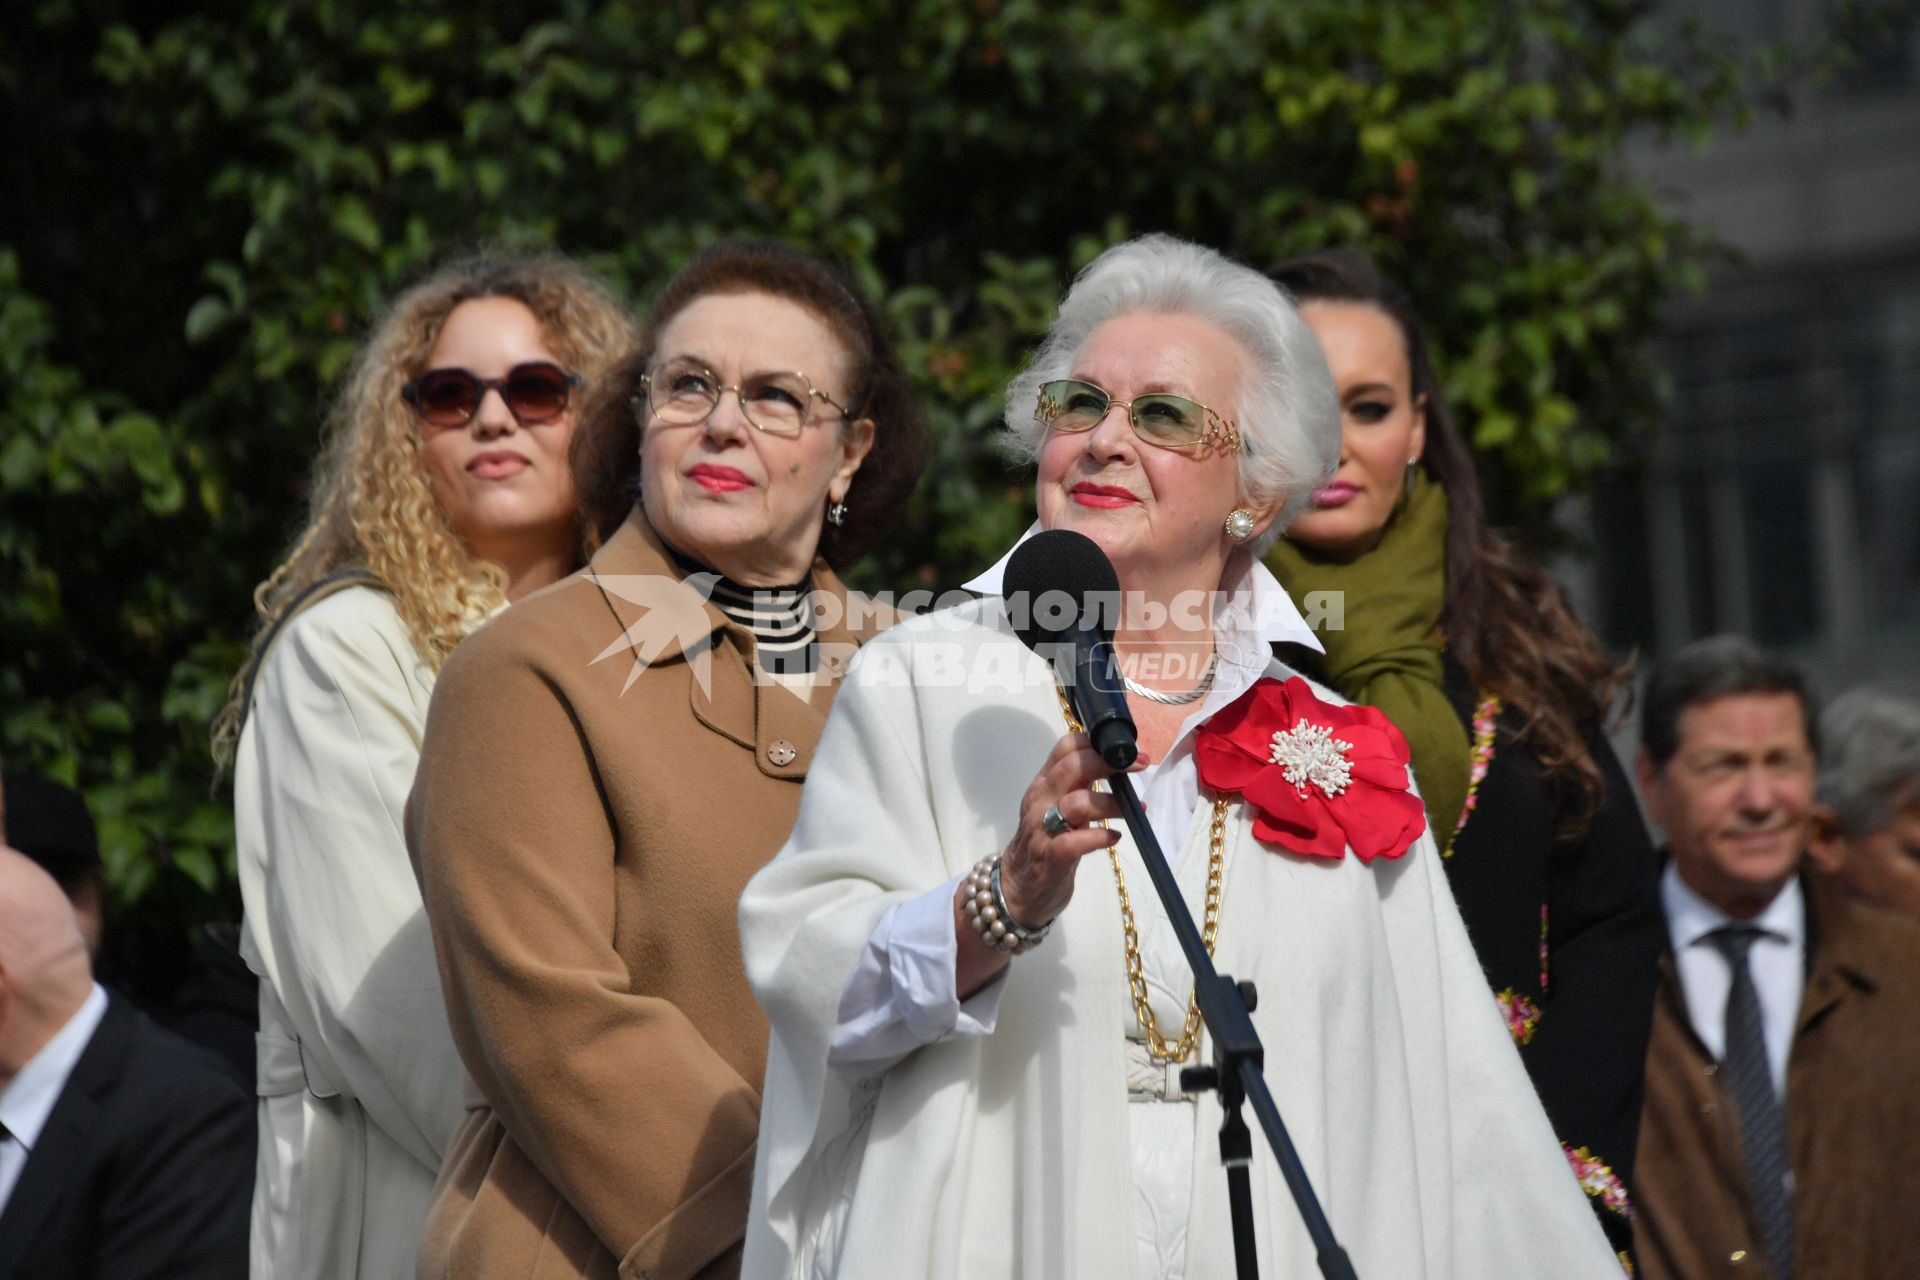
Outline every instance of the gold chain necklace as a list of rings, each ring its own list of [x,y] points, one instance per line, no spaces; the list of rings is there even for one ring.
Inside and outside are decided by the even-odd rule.
[[[1195,1050],[1201,1031],[1202,1020],[1197,1000],[1197,988],[1190,993],[1185,1021],[1178,1041],[1169,1043],[1160,1030],[1149,1000],[1135,919],[1117,845],[1108,848],[1109,861],[1115,878],[1122,919],[1127,980],[1136,1016],[1141,1026],[1150,1057],[1156,1061],[1174,1063],[1185,1061]],[[1214,954],[1222,898],[1226,823],[1229,802],[1224,797],[1213,800],[1209,844],[1209,856],[1201,938],[1210,957]],[[1073,733],[1084,732],[1084,727],[1075,716],[1063,689],[1056,684],[1056,692],[1066,724]],[[1090,824],[1106,830],[1108,823],[1103,819]]]

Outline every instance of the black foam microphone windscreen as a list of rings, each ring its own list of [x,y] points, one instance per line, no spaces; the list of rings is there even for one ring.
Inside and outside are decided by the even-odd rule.
[[[1117,574],[1103,551],[1089,537],[1070,531],[1054,530],[1035,535],[1014,552],[1003,577],[1003,594],[1009,617],[1024,643],[1052,661],[1094,748],[1115,772],[1127,769],[1138,756],[1137,735],[1111,640],[1121,604]]]
[[[1048,530],[1028,539],[1015,550],[1003,575],[1003,593],[1021,639],[1030,647],[1056,640],[1074,630],[1083,619],[1090,620],[1118,602],[1119,582],[1109,558],[1092,539],[1071,530]]]

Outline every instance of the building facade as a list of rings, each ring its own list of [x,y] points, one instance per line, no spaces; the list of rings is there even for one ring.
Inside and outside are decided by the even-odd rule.
[[[1676,303],[1660,356],[1671,385],[1669,410],[1645,457],[1604,477],[1583,507],[1597,555],[1571,584],[1613,648],[1657,655],[1715,631],[1741,632],[1798,658],[1828,695],[1862,682],[1920,682],[1920,21],[1910,21],[1901,36],[1796,100],[1790,119],[1761,119],[1743,133],[1723,133],[1705,148],[1645,148],[1632,161],[1672,210],[1707,229],[1737,254],[1703,295]],[[1694,9],[1746,41],[1794,41],[1814,30],[1822,8],[1807,0],[1725,0]]]

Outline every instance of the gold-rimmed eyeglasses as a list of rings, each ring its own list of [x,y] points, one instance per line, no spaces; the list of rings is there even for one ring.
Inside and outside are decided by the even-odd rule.
[[[1198,401],[1168,393],[1147,393],[1128,401],[1118,401],[1098,385],[1077,378],[1047,382],[1039,388],[1035,419],[1050,431],[1085,432],[1097,426],[1115,406],[1125,409],[1132,431],[1144,442],[1165,449],[1212,448],[1239,450],[1242,440],[1234,424]]]
[[[850,411],[815,386],[803,371],[752,374],[735,384],[723,384],[711,370],[691,361],[674,361],[641,377],[646,402],[657,420],[666,425],[687,426],[704,423],[716,409],[723,394],[730,391],[737,396],[744,416],[755,429],[777,436],[795,436],[816,419],[815,402],[821,400],[847,417]]]

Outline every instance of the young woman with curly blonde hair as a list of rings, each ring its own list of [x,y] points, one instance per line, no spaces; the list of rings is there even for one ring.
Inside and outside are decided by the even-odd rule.
[[[334,405],[305,530],[254,598],[264,624],[214,734],[216,754],[233,760],[237,851],[245,912],[242,952],[260,980],[259,1153],[252,1225],[253,1277],[386,1277],[409,1274],[436,1174],[466,1102],[422,906],[401,828],[436,673],[465,634],[508,603],[558,580],[578,566],[588,543],[566,461],[582,392],[634,344],[628,315],[603,286],[565,258],[478,256],[445,267],[400,297],[375,327]]]

